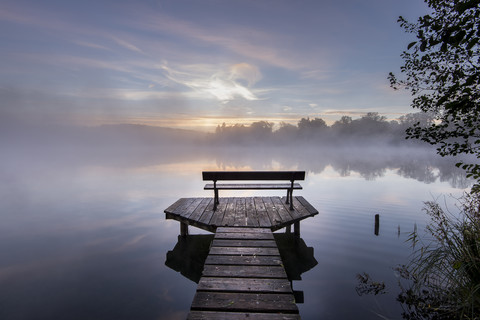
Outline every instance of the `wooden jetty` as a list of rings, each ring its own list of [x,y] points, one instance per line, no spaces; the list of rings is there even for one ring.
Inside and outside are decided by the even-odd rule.
[[[282,263],[280,255],[271,230],[266,228],[218,227],[204,266],[202,277],[199,282],[188,319],[300,319],[291,286]]]
[[[293,224],[295,236],[300,236],[300,220],[316,215],[318,211],[301,196],[293,196],[292,192],[302,187],[293,180],[303,180],[306,173],[297,171],[289,172],[211,172],[203,173],[204,180],[213,180],[213,187],[210,183],[205,186],[206,190],[214,190],[214,198],[181,198],[165,210],[166,218],[180,221],[180,232],[182,236],[188,235],[188,226],[191,225],[215,233],[191,307],[188,319],[196,320],[201,319],[300,319],[295,297],[272,232],[285,227],[288,234]],[[287,189],[287,197],[237,197],[219,198],[217,190],[244,190],[247,189]],[[265,184],[217,185],[217,180],[282,180],[288,179],[290,184]]]

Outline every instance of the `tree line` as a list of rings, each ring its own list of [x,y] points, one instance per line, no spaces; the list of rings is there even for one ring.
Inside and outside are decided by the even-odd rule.
[[[343,144],[369,144],[373,142],[379,142],[396,145],[405,143],[406,130],[413,125],[419,123],[425,127],[433,122],[433,118],[425,113],[413,113],[402,116],[395,120],[388,121],[386,117],[376,112],[370,112],[357,119],[344,115],[330,126],[321,118],[301,118],[296,125],[282,122],[276,127],[273,122],[265,121],[254,122],[249,125],[240,124],[228,125],[218,125],[212,139],[217,143],[237,145],[246,145],[268,143],[272,143],[280,145],[291,143],[301,143],[334,145]]]

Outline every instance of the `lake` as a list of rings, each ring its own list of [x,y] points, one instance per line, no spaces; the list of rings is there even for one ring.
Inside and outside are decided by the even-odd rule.
[[[428,218],[422,210],[424,201],[437,200],[454,211],[454,201],[469,185],[462,172],[454,167],[455,160],[438,158],[433,152],[418,148],[331,148],[312,150],[285,148],[174,148],[154,150],[140,147],[123,148],[4,147],[0,161],[0,319],[186,319],[196,288],[195,277],[199,272],[193,252],[182,253],[179,242],[179,222],[165,219],[163,210],[179,198],[211,196],[211,192],[203,191],[202,170],[304,170],[308,173],[302,189],[294,194],[304,196],[320,213],[302,222],[301,235],[308,255],[300,280],[293,280],[293,289],[303,296],[303,303],[298,305],[302,319],[400,319],[402,308],[394,299],[399,292],[394,267],[407,263],[412,248],[405,241],[416,226],[421,232]],[[376,280],[386,282],[388,294],[376,295],[358,295],[356,274],[366,272]],[[273,191],[224,191],[220,196],[272,195]],[[206,231],[190,227],[190,233],[198,236],[199,242],[209,238]],[[374,234],[374,216],[380,214],[379,235]]]

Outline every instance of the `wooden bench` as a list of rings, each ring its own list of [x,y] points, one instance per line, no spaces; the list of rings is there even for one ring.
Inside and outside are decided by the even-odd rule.
[[[290,210],[293,210],[293,190],[303,189],[301,185],[294,182],[297,180],[305,180],[305,171],[202,171],[203,180],[206,181],[210,180],[214,183],[206,184],[203,190],[214,190],[214,211],[219,203],[219,190],[287,190],[286,204],[290,204]],[[240,184],[236,183],[231,183],[219,184],[218,181],[290,181],[287,183],[244,183]]]

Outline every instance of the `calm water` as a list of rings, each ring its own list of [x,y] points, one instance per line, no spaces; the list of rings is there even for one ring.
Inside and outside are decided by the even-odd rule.
[[[451,206],[450,194],[459,196],[467,185],[460,172],[453,170],[453,161],[446,161],[421,150],[399,149],[363,149],[303,151],[280,149],[233,150],[219,149],[205,151],[178,149],[155,151],[140,148],[102,150],[7,148],[0,159],[0,319],[185,319],[197,285],[174,269],[183,267],[169,261],[170,267],[165,264],[167,256],[177,245],[179,230],[178,222],[165,220],[163,210],[180,197],[191,196],[210,196],[209,192],[202,190],[201,170],[306,170],[308,175],[300,192],[321,213],[302,222],[302,240],[312,249],[316,264],[303,271],[302,280],[293,282],[294,290],[303,291],[304,303],[298,305],[302,319],[400,319],[401,308],[395,301],[397,290],[394,266],[406,262],[411,250],[405,241],[416,224],[421,230],[427,219],[421,210],[423,202],[437,198]],[[356,291],[356,273],[367,272],[375,279],[386,281],[389,293],[377,296],[359,296]],[[374,214],[380,214],[380,231],[378,237],[374,233]],[[224,192],[223,195],[251,195],[249,192]],[[191,228],[191,234],[208,234],[202,230]]]

